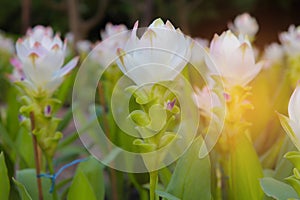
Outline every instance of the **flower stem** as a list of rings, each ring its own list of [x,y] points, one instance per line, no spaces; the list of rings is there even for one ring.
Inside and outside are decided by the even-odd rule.
[[[31,129],[32,133],[32,138],[33,144],[34,154],[36,169],[36,175],[38,176],[40,174],[40,170],[41,166],[40,165],[40,159],[38,147],[36,135],[33,134],[33,132],[35,129],[35,124],[34,113],[32,112],[30,112]],[[42,183],[40,178],[37,178],[38,194],[38,198],[39,200],[43,200]]]
[[[54,175],[55,173],[53,165],[52,159],[48,157],[47,160],[48,165],[50,174]],[[54,185],[52,194],[53,198],[53,200],[57,200],[58,198],[58,197],[55,185]]]
[[[156,198],[155,192],[158,180],[158,172],[157,170],[155,171],[149,172],[150,180],[150,200],[154,200],[156,199],[155,196]]]
[[[109,123],[107,117],[107,113],[105,112],[105,108],[107,104],[106,105],[104,93],[103,86],[100,82],[98,85],[98,91],[100,104],[104,110],[103,121],[104,129],[106,134],[108,138],[110,138],[110,134]],[[119,198],[117,185],[117,181],[116,172],[114,169],[110,168],[109,169],[111,177],[111,184],[112,196],[112,200],[118,200]],[[109,150],[111,150],[111,146],[109,144]]]

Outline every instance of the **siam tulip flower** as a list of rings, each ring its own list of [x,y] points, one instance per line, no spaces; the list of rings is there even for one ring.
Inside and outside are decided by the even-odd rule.
[[[29,28],[26,33],[27,36],[31,36],[33,38],[38,41],[42,40],[45,37],[53,37],[54,35],[53,29],[50,27],[45,27],[41,25],[38,25],[32,28]]]
[[[298,84],[291,97],[289,103],[288,108],[288,112],[289,118],[283,115],[279,114],[279,117],[282,125],[285,130],[289,136],[292,141],[300,152],[300,85]]]
[[[254,38],[259,28],[258,24],[255,18],[250,16],[248,13],[244,13],[244,14],[239,15],[235,18],[233,23],[229,23],[228,26],[229,29],[237,35],[243,34],[241,35],[246,35],[251,38]]]
[[[15,53],[14,44],[12,39],[8,38],[0,31],[0,51],[5,52],[9,53],[7,54],[11,54]]]
[[[265,49],[263,57],[266,62],[266,65],[263,66],[267,68],[274,64],[276,64],[281,63],[284,57],[284,51],[281,45],[277,43],[273,43],[269,45],[265,48]]]
[[[105,31],[101,31],[101,36],[102,40],[94,49],[91,55],[91,59],[99,63],[103,67],[109,66],[112,63],[117,59],[117,49],[119,48],[123,48],[127,41],[129,37],[129,32],[125,25],[122,24],[118,25],[113,25],[110,23],[108,23],[105,28]]]
[[[23,72],[21,63],[18,59],[14,57],[15,58],[11,58],[10,61],[11,65],[15,66],[14,67],[14,69],[12,73],[13,74],[9,74],[8,77],[12,83],[13,82],[24,81],[25,79],[24,73]]]
[[[117,34],[128,31],[127,27],[126,26],[122,24],[118,25],[114,25],[111,23],[107,23],[105,27],[105,30],[100,33],[102,40],[104,40]]]
[[[26,86],[32,91],[37,93],[41,92],[45,92],[50,95],[54,92],[63,81],[63,77],[67,74],[76,66],[78,59],[79,58],[75,58],[63,67],[62,67],[65,59],[66,41],[64,44],[58,35],[53,37],[53,30],[49,27],[46,28],[41,26],[38,26],[34,28],[29,30],[25,38],[21,38],[17,40],[16,47],[17,55],[19,59],[19,64],[21,67],[24,74]]]
[[[196,105],[200,110],[202,115],[210,118],[212,114],[212,109],[217,106],[220,106],[220,101],[216,93],[213,92],[208,86],[204,86],[201,91],[199,88],[195,88],[195,92],[192,97]]]
[[[205,61],[208,66],[211,70],[211,75],[220,75],[223,80],[225,88],[231,88],[235,86],[240,86],[244,87],[259,73],[263,65],[263,62],[255,63],[255,55],[249,40],[242,38],[238,38],[230,31],[226,31],[221,34],[221,36],[215,35],[210,45],[209,55],[212,60],[212,62],[206,57]]]
[[[285,51],[288,55],[292,57],[300,55],[300,26],[296,27],[294,26],[296,25],[291,25],[288,30],[288,32],[284,32],[279,35],[280,42],[281,42]]]
[[[117,61],[118,66],[122,71],[125,74],[138,85],[146,83],[153,83],[161,81],[173,80],[181,71],[185,66],[190,57],[191,51],[191,40],[183,35],[179,29],[176,30],[168,20],[165,24],[161,19],[156,19],[146,30],[140,38],[137,35],[138,22],[136,22],[132,31],[131,36],[123,49],[119,49],[119,53],[120,57]]]
[[[92,47],[92,43],[88,40],[79,40],[81,41],[77,41],[76,46],[77,51],[81,54],[87,54],[91,51]]]

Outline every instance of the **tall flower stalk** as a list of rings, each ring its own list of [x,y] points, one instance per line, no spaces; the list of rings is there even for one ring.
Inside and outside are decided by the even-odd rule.
[[[176,104],[176,98],[165,88],[157,83],[164,81],[173,81],[186,65],[190,55],[191,41],[183,35],[179,29],[175,29],[169,21],[165,23],[160,19],[156,19],[146,30],[140,38],[137,36],[138,22],[136,22],[129,38],[125,46],[118,49],[119,57],[117,63],[122,72],[133,81],[137,85],[127,88],[135,98],[135,102],[139,105],[140,109],[131,112],[130,117],[136,124],[136,128],[141,135],[141,139],[136,139],[133,143],[141,153],[155,152],[169,144],[172,140],[176,140],[177,136],[174,132],[170,132],[171,124],[175,119],[175,115],[180,111]],[[160,162],[162,162],[164,155],[157,155],[156,160],[144,158],[145,165],[149,171],[150,183],[150,200],[156,200],[155,192],[158,181],[158,168]]]
[[[227,182],[222,181],[221,184],[229,187],[229,199],[242,199],[246,197],[253,199],[262,199],[262,192],[260,188],[258,179],[263,176],[261,167],[258,158],[249,138],[247,131],[250,125],[245,118],[245,113],[248,109],[252,109],[253,105],[247,99],[251,93],[251,88],[247,86],[249,82],[253,80],[261,70],[263,63],[256,63],[254,53],[250,42],[245,36],[237,37],[230,31],[226,31],[220,35],[215,35],[210,45],[209,54],[206,58],[205,61],[210,70],[211,77],[220,77],[220,80],[213,78],[216,83],[210,84],[207,88],[197,92],[195,96],[196,103],[202,112],[203,117],[207,118],[214,110],[213,105],[218,105],[213,90],[217,90],[218,95],[223,95],[225,102],[226,113],[224,126],[216,147],[219,157],[217,162],[220,163],[226,176],[230,176]],[[244,161],[243,154],[247,154],[249,157],[248,161]],[[205,90],[211,90],[211,98],[205,98],[210,93]],[[251,178],[245,178],[245,174],[252,174]],[[223,85],[224,90],[220,92],[219,85]],[[241,188],[247,188],[248,185],[254,185],[250,188],[241,190]],[[211,100],[211,102],[200,102]]]
[[[53,36],[53,30],[49,27],[37,26],[28,31],[25,37],[18,40],[16,44],[17,56],[13,63],[15,67],[14,77],[15,83],[22,90],[23,94],[22,100],[23,106],[19,109],[23,118],[21,123],[31,130],[33,141],[35,159],[36,163],[36,172],[39,176],[40,171],[45,169],[41,166],[42,160],[41,161],[40,149],[46,159],[48,168],[50,173],[54,175],[54,170],[52,162],[58,142],[62,137],[62,133],[56,131],[58,125],[59,119],[54,116],[54,107],[62,102],[52,97],[53,94],[62,83],[65,77],[77,64],[78,58],[75,58],[63,67],[62,66],[64,62],[66,46],[66,40],[64,44],[58,35]],[[39,198],[42,199],[41,183],[39,177],[38,180]],[[55,191],[53,198],[57,198]]]

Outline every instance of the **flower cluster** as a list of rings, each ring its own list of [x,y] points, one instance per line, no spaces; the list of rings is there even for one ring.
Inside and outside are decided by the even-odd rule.
[[[1,107],[0,138],[5,140],[0,145],[9,157],[21,167],[33,164],[25,152],[13,151],[12,147],[24,138],[32,136],[37,169],[34,175],[52,179],[51,191],[55,200],[56,190],[70,180],[64,180],[56,187],[55,182],[58,175],[66,168],[86,159],[79,159],[65,165],[55,174],[53,162],[56,151],[64,148],[77,138],[76,132],[60,144],[67,123],[71,118],[71,112],[67,112],[63,120],[56,118],[57,112],[65,99],[70,94],[68,89],[73,83],[74,87],[72,103],[76,128],[80,130],[79,136],[87,148],[107,165],[128,172],[149,172],[149,181],[150,200],[162,198],[185,199],[264,199],[263,190],[266,195],[278,199],[298,199],[300,192],[300,26],[291,25],[287,31],[279,34],[280,43],[271,43],[261,51],[255,45],[255,38],[259,28],[257,21],[247,13],[236,17],[221,34],[215,34],[210,41],[202,38],[192,38],[185,35],[169,21],[155,19],[147,28],[139,28],[138,20],[129,31],[125,25],[113,25],[109,22],[99,35],[99,41],[95,42],[84,40],[75,41],[72,33],[67,34],[64,41],[51,27],[37,26],[28,30],[25,36],[17,40],[15,49],[10,40],[0,34],[0,52],[5,51],[10,55],[17,53],[10,61],[15,68],[9,77],[22,91],[22,97],[8,103],[8,112],[3,112]],[[69,199],[73,199],[73,194],[95,193],[89,196],[95,200],[100,184],[104,189],[105,183],[93,184],[102,179],[101,166],[90,161],[80,166],[69,188],[66,184]],[[282,126],[298,151],[287,153],[285,157],[293,163],[295,167],[286,180],[288,184],[279,182],[276,178],[288,161],[279,159],[291,146],[287,140],[279,123],[278,115]],[[20,124],[27,128],[20,131],[32,133],[9,138],[11,134],[1,133],[15,129],[5,125],[19,115]],[[71,148],[58,155],[66,159],[70,157],[86,154],[86,150],[77,149],[75,154]],[[72,75],[65,83],[66,76],[72,72],[80,60],[82,64],[75,79]],[[14,182],[28,196],[32,191],[27,192],[22,183]],[[142,187],[135,177],[131,177],[135,186]],[[0,172],[3,168],[3,157],[0,153]],[[117,177],[112,169],[107,175],[113,178]],[[164,191],[157,190],[157,184],[161,184]],[[42,171],[49,170],[50,174],[37,171],[41,167]],[[21,103],[19,113],[14,109]],[[268,177],[264,177],[264,170],[268,170]],[[112,189],[118,190],[120,186],[116,184]],[[20,94],[13,90],[11,96]],[[72,43],[67,46],[67,38]],[[285,193],[277,194],[284,189]],[[118,144],[123,148],[115,148]],[[44,190],[40,187],[40,195]],[[174,163],[171,167],[165,166]]]

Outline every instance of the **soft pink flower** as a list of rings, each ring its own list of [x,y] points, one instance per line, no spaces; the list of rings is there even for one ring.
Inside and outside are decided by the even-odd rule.
[[[102,40],[104,40],[117,34],[128,31],[127,27],[126,26],[122,24],[118,25],[114,25],[111,23],[107,23],[105,27],[105,30],[100,32]]]
[[[288,30],[288,32],[284,32],[279,35],[280,42],[281,42],[286,53],[290,56],[296,56],[300,55],[300,26],[296,27],[294,26],[296,25],[291,25]]]
[[[216,93],[211,90],[208,86],[204,86],[201,91],[199,88],[195,88],[195,92],[192,97],[196,105],[199,109],[202,115],[206,117],[211,118],[213,113],[213,111],[212,109],[217,107],[221,107],[221,101]]]
[[[75,58],[63,67],[64,60],[65,58],[66,42],[63,43],[59,36],[57,35],[53,37],[53,32],[51,28],[47,27],[38,26],[34,28],[29,30],[24,38],[17,39],[16,47],[17,55],[23,72],[26,80],[31,89],[37,92],[41,91],[45,91],[50,94],[55,91],[62,82],[64,76],[70,72],[76,65],[78,61],[78,58]]]
[[[102,41],[95,46],[97,47],[94,48],[90,58],[95,62],[99,63],[102,67],[106,67],[113,63],[114,63],[118,56],[117,51],[118,48],[123,48],[127,41],[130,35],[130,33],[126,27],[126,26],[122,24],[120,25],[113,25],[109,22],[106,26],[104,31],[101,31],[101,35]]]
[[[255,56],[250,42],[246,39],[242,38],[238,38],[230,31],[225,31],[219,37],[216,33],[210,45],[209,56],[205,59],[206,63],[210,69],[212,75],[218,75],[222,77],[224,83],[226,88],[230,88],[236,86],[246,86],[260,71],[263,65],[263,62],[255,63]]]
[[[138,85],[149,83],[156,83],[154,82],[173,80],[178,75],[185,66],[190,58],[191,50],[191,40],[181,33],[180,29],[175,29],[173,25],[168,20],[165,24],[161,19],[156,19],[146,30],[141,37],[137,37],[138,22],[136,22],[132,31],[131,35],[123,49],[119,49],[119,53],[120,57],[117,61],[119,68],[131,79]]]
[[[280,44],[276,43],[272,43],[265,48],[263,57],[266,62],[266,63],[265,67],[267,68],[271,66],[272,65],[277,63],[277,64],[282,62],[284,57],[284,50],[282,46]]]
[[[5,36],[5,34],[0,31],[0,50],[4,52],[8,52],[6,53],[11,54],[15,53],[14,44],[13,40]]]
[[[239,15],[235,18],[233,23],[229,23],[228,26],[228,27],[230,30],[238,35],[240,35],[240,34],[249,36],[251,38],[255,37],[255,36],[258,31],[259,27],[257,22],[255,18],[250,16],[248,13],[244,13],[240,15]]]

